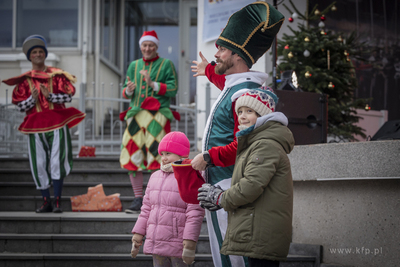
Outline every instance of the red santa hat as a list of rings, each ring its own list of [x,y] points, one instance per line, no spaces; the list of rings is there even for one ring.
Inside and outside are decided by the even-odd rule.
[[[145,31],[139,41],[139,45],[141,46],[141,44],[145,41],[150,41],[154,42],[157,46],[158,48],[159,44],[159,40],[156,32],[154,30],[152,31]]]
[[[199,204],[199,201],[197,200],[198,190],[205,182],[204,178],[199,171],[193,169],[191,165],[191,159],[183,159],[185,160],[176,161],[171,164],[174,171],[174,174],[178,184],[179,193],[183,201],[190,204]]]

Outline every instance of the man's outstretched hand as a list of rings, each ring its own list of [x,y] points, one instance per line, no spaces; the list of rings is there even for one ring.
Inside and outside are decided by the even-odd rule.
[[[195,61],[193,61],[191,62],[196,65],[191,66],[192,73],[193,72],[197,73],[192,76],[196,77],[201,76],[205,76],[205,71],[206,67],[209,63],[206,58],[205,58],[201,52],[199,52],[199,55],[201,59],[201,62]]]

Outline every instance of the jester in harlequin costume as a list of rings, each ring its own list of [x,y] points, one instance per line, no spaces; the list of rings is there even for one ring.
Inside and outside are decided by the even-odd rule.
[[[157,51],[159,44],[159,40],[155,31],[145,31],[139,41],[140,48],[144,58],[133,61],[129,66],[127,72],[127,77],[124,85],[122,94],[124,98],[131,99],[130,106],[128,110],[120,114],[120,118],[127,122],[127,127],[124,133],[122,141],[120,159],[121,167],[128,170],[135,197],[130,207],[124,211],[131,213],[139,212],[142,205],[143,195],[143,171],[148,170],[152,171],[160,168],[161,157],[158,153],[158,144],[165,135],[170,132],[170,122],[174,117],[179,121],[179,114],[170,110],[170,100],[177,95],[177,75],[172,61],[159,57]]]
[[[38,35],[31,35],[23,42],[23,50],[28,60],[32,62],[32,70],[13,78],[2,81],[8,85],[15,85],[12,96],[12,101],[21,112],[27,112],[24,120],[18,128],[21,132],[29,135],[28,140],[29,156],[32,175],[37,189],[41,191],[43,198],[43,205],[35,212],[62,212],[60,203],[64,178],[70,173],[73,165],[71,139],[69,129],[77,125],[85,118],[85,114],[72,107],[66,108],[64,103],[71,101],[76,89],[72,84],[77,80],[74,76],[60,69],[44,65],[47,54],[47,47],[45,37]],[[54,189],[55,202],[51,203],[49,188],[52,182]]]
[[[196,156],[191,162],[193,168],[198,171],[205,170],[206,166],[214,166],[206,169],[206,175],[207,183],[220,187],[224,190],[230,188],[237,148],[236,132],[238,132],[238,120],[234,108],[235,102],[231,99],[235,92],[245,88],[249,89],[261,87],[268,79],[268,74],[249,70],[252,66],[270,47],[284,20],[284,16],[271,5],[265,2],[254,2],[233,14],[216,42],[218,51],[215,55],[217,64],[210,64],[200,52],[201,62],[194,61],[195,66],[192,66],[192,71],[197,73],[193,76],[206,75],[210,81],[216,85],[221,91],[211,110],[204,132],[202,143],[203,153]],[[215,211],[206,210],[207,223],[214,266],[248,266],[246,257],[219,254],[227,227],[227,213],[222,209]]]

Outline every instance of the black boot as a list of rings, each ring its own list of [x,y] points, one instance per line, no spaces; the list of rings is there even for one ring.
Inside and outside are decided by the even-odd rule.
[[[55,213],[61,213],[63,212],[60,206],[61,206],[61,201],[60,197],[56,197],[53,203],[53,208],[54,206],[53,211]]]
[[[43,197],[44,202],[43,202],[42,206],[38,209],[37,208],[36,213],[40,213],[51,212],[53,211],[53,208],[51,203],[51,199],[47,197]]]
[[[139,213],[141,208],[143,199],[142,197],[137,197],[139,198],[134,198],[134,199],[130,207],[124,211],[127,213]]]

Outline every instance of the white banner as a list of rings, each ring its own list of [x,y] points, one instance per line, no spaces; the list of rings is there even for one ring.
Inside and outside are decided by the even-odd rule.
[[[249,4],[255,1],[253,0],[204,0],[204,14],[203,37],[203,42],[206,42],[216,40],[226,25],[230,16],[237,11]]]

